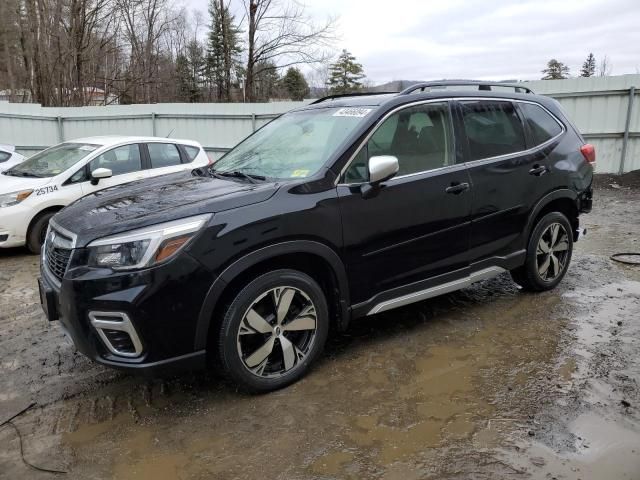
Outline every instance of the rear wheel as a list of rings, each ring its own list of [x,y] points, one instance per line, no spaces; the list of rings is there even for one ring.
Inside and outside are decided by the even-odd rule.
[[[526,290],[535,291],[543,291],[552,289],[560,282],[566,273],[572,256],[573,240],[571,224],[565,215],[559,212],[552,212],[545,215],[537,224],[533,230],[529,239],[525,263],[524,265],[511,271],[512,279]]]
[[[39,215],[33,220],[28,231],[26,245],[30,252],[34,254],[39,254],[44,243],[49,221],[56,212],[47,212]]]
[[[265,392],[281,388],[294,382],[303,376],[322,351],[328,334],[328,308],[324,294],[317,282],[304,273],[293,270],[278,270],[257,277],[238,293],[226,310],[218,339],[219,357],[226,374],[245,390],[252,392]]]

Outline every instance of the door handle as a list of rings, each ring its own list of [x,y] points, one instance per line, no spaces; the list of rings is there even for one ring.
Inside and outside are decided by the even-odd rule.
[[[469,189],[469,183],[463,182],[464,183],[457,182],[453,182],[450,186],[445,189],[445,192],[451,194],[459,194]]]
[[[544,175],[548,170],[546,166],[533,165],[535,166],[533,168],[529,170],[529,174],[531,175],[540,176]]]

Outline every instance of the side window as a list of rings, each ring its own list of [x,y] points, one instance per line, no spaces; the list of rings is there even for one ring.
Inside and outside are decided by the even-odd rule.
[[[554,118],[541,107],[535,104],[523,103],[519,104],[528,125],[533,138],[533,147],[544,143],[562,132],[562,128]]]
[[[12,154],[7,152],[0,151],[0,163],[1,163],[5,162],[11,158]]]
[[[70,184],[82,182],[87,180],[85,167],[83,166],[81,169],[76,172],[70,177],[69,178],[65,184]]]
[[[142,169],[140,153],[138,144],[131,144],[117,147],[106,152],[97,157],[90,162],[89,167],[90,172],[98,168],[107,168],[113,171],[113,176],[138,171]]]
[[[450,122],[448,105],[439,103],[421,105],[404,109],[392,115],[376,130],[367,143],[366,148],[361,149],[347,171],[345,181],[352,183],[367,181],[368,177],[367,161],[370,157],[382,155],[391,155],[398,158],[399,166],[398,176],[406,175],[430,170],[453,164],[453,145],[451,141]]]
[[[184,145],[181,147],[183,147],[187,155],[188,161],[192,162],[200,152],[200,148],[188,145]]]
[[[159,168],[177,165],[181,164],[181,158],[177,146],[173,144],[163,143],[147,143],[151,164],[151,168]]]
[[[525,150],[525,138],[522,124],[512,103],[504,101],[471,101],[462,103],[463,120],[470,150],[471,160],[475,160],[503,155]]]

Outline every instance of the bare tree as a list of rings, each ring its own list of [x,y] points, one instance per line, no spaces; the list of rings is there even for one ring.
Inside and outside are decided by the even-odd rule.
[[[170,30],[170,26],[175,14],[169,7],[168,0],[115,0],[122,19],[126,39],[131,52],[129,67],[129,82],[133,87],[131,95],[133,101],[150,103],[154,100],[156,84],[154,78],[158,71],[160,51],[159,52],[160,39]]]
[[[613,69],[613,65],[611,61],[607,55],[604,55],[602,59],[599,64],[598,71],[598,76],[602,76],[600,77],[611,75]]]
[[[335,19],[329,18],[322,25],[315,25],[302,6],[294,1],[286,0],[243,0],[248,27],[246,81],[245,85],[247,101],[253,101],[255,97],[254,84],[257,76],[265,69],[285,68],[297,64],[315,64],[325,62],[328,56],[327,50],[334,39]]]

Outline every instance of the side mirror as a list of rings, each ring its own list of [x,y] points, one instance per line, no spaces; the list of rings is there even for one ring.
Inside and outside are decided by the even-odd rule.
[[[399,170],[399,163],[397,157],[393,156],[374,156],[369,159],[368,165],[370,178],[369,183],[374,184],[378,184],[387,180],[396,175]]]
[[[91,184],[93,185],[97,185],[100,179],[113,177],[112,176],[113,174],[111,169],[103,168],[97,168],[91,172]]]
[[[393,156],[375,156],[370,158],[368,163],[369,175],[369,183],[364,185],[361,190],[364,198],[370,198],[378,190],[379,184],[394,177],[399,170],[399,163],[397,157]]]

